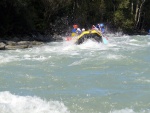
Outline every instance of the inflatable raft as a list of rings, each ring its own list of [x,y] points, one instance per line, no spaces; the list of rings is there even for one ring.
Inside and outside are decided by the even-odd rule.
[[[72,37],[67,37],[66,40],[68,41],[72,40],[76,43],[74,44],[78,44],[78,45],[83,43],[84,42],[89,39],[93,40],[99,43],[102,43],[107,44],[108,42],[107,38],[104,37],[100,31],[96,30],[86,30],[88,31],[83,31],[80,35]]]
[[[104,37],[103,37],[101,32],[96,30],[90,30],[82,32],[79,36],[78,35],[75,43],[77,44],[81,44],[88,39],[92,39],[92,40],[106,44],[108,43],[107,39]]]

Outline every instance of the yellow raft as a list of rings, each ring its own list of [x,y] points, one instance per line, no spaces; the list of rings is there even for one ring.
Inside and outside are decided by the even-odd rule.
[[[89,31],[85,31],[80,34],[77,38],[76,42],[74,43],[79,44],[80,44],[84,42],[85,40],[89,39],[93,39],[98,42],[103,42],[102,35],[103,34],[99,31],[95,30],[87,30]]]

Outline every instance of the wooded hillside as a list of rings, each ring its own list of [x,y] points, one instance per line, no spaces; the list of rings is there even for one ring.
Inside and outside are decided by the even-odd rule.
[[[0,3],[0,36],[7,36],[24,35],[28,34],[37,33],[38,32],[44,34],[48,34],[46,33],[52,34],[56,32],[61,34],[62,33],[75,23],[82,27],[89,28],[90,28],[92,24],[94,24],[102,22],[110,28],[110,30],[121,30],[125,33],[141,32],[142,30],[148,31],[149,28],[150,30],[150,0],[1,0]]]

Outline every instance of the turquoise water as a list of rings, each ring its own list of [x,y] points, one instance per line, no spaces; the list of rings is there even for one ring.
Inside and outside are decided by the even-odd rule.
[[[97,43],[89,40],[81,45],[76,45],[71,42],[53,42],[40,46],[23,50],[0,51],[0,113],[150,113],[150,36],[120,36],[120,37],[109,35],[109,44],[106,45]]]

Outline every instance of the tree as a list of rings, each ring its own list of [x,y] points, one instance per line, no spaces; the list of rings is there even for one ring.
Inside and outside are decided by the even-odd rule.
[[[136,7],[135,20],[135,29],[140,30],[142,29],[143,23],[143,17],[144,15],[143,10],[143,6],[146,0],[137,0]]]

